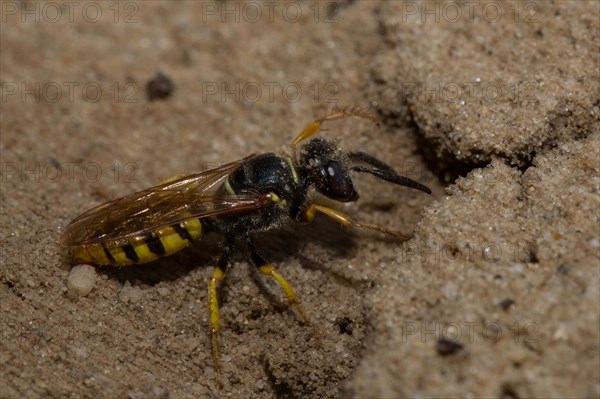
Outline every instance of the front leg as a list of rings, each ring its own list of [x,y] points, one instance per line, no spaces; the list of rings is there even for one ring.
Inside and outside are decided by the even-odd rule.
[[[379,226],[354,221],[351,217],[344,213],[335,209],[316,204],[310,204],[304,211],[300,213],[300,221],[311,222],[313,221],[317,213],[321,213],[333,219],[339,223],[346,226],[365,229],[381,233],[392,237],[400,241],[406,241],[412,237],[400,233],[389,230]]]

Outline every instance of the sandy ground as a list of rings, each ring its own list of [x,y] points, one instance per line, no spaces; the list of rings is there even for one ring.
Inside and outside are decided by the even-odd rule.
[[[1,173],[0,397],[258,398],[545,397],[600,397],[599,300],[600,66],[600,3],[592,1],[536,2],[288,2],[233,3],[229,2],[6,2],[1,2]],[[416,235],[403,244],[365,232],[349,231],[326,219],[261,235],[258,246],[297,290],[315,328],[304,327],[293,312],[281,306],[283,295],[252,268],[242,250],[234,261],[221,291],[223,388],[218,390],[212,363],[206,288],[220,249],[220,236],[209,237],[187,251],[148,265],[125,268],[101,267],[90,295],[76,298],[66,288],[71,265],[69,251],[57,244],[62,228],[83,210],[180,173],[197,171],[256,152],[280,150],[309,122],[338,103],[370,105],[381,117],[381,127],[357,119],[335,122],[325,134],[340,138],[343,149],[370,151],[406,175],[431,187],[433,195],[393,186],[364,175],[356,177],[361,198],[357,203],[337,206],[359,220]],[[174,91],[163,100],[149,101],[147,85],[160,71],[174,84]]]

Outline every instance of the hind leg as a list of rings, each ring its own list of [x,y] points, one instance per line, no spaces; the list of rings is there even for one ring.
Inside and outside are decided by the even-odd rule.
[[[218,292],[219,283],[224,279],[229,263],[229,258],[232,247],[232,239],[226,238],[224,246],[224,252],[213,272],[209,285],[209,302],[210,314],[211,334],[213,357],[215,369],[218,375],[220,375],[220,367],[219,352],[218,337],[220,330],[219,315]]]

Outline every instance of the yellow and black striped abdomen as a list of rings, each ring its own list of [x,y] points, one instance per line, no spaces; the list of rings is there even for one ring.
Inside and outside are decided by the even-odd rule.
[[[202,222],[198,219],[192,219],[179,224],[162,228],[142,236],[131,237],[125,243],[119,242],[108,242],[79,246],[74,251],[74,264],[115,265],[127,265],[145,263],[177,252],[190,245],[191,241],[199,239],[202,235]]]

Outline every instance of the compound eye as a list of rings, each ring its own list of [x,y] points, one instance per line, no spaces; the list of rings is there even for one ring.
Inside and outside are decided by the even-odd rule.
[[[353,201],[357,199],[358,195],[355,190],[351,179],[346,169],[338,161],[331,161],[322,166],[320,173],[321,181],[317,188],[320,192],[333,199],[343,202]]]

